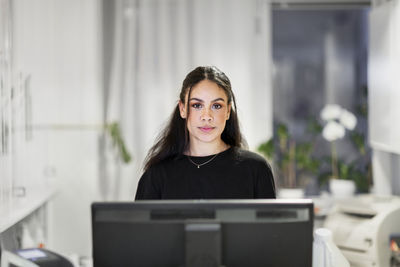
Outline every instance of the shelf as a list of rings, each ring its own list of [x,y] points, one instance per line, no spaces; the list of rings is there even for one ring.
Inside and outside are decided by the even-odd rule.
[[[0,203],[0,232],[1,233],[22,220],[36,210],[42,206],[47,202],[54,196],[57,191],[55,187],[44,187],[27,188],[25,197],[14,197],[6,203]]]

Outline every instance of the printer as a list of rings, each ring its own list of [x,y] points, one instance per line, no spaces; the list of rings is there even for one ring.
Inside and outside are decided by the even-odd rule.
[[[360,195],[347,199],[337,199],[331,210],[328,214],[324,223],[324,227],[331,230],[334,242],[353,267],[389,267],[393,266],[393,254],[391,250],[391,238],[400,236],[400,198],[392,196]]]
[[[54,252],[41,248],[31,248],[27,249],[19,249],[15,251],[11,251],[5,250],[1,251],[1,262],[0,267],[15,267],[13,266],[22,267],[73,267],[72,263],[64,257]]]

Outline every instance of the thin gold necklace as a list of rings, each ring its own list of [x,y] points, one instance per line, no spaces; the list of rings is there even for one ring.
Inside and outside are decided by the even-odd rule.
[[[200,168],[200,166],[202,166],[210,162],[216,158],[216,156],[220,153],[216,154],[210,159],[203,163],[198,164],[198,163],[193,162],[191,158],[188,156],[187,157],[191,163],[195,165],[196,166],[198,167],[196,168]]]

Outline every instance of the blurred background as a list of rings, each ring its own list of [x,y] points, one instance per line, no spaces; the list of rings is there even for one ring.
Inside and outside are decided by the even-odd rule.
[[[400,114],[400,92],[396,80],[400,62],[400,1],[338,0],[36,0],[0,0],[0,230],[1,246],[8,249],[40,245],[82,259],[91,256],[90,204],[94,201],[133,201],[144,158],[177,103],[181,84],[187,73],[199,65],[215,65],[228,75],[237,98],[238,112],[242,128],[250,149],[265,156],[273,167],[279,195],[280,189],[301,189],[300,197],[316,197],[331,193],[330,182],[332,178],[352,181],[355,185],[355,194],[399,195],[400,131],[397,121]],[[339,126],[339,134],[327,126],[333,121]]]

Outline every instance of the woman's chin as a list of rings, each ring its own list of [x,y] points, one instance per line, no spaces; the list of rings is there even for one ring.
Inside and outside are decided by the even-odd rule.
[[[209,134],[210,135],[203,134],[199,136],[198,135],[196,139],[201,142],[204,143],[212,143],[219,139],[218,136]]]

